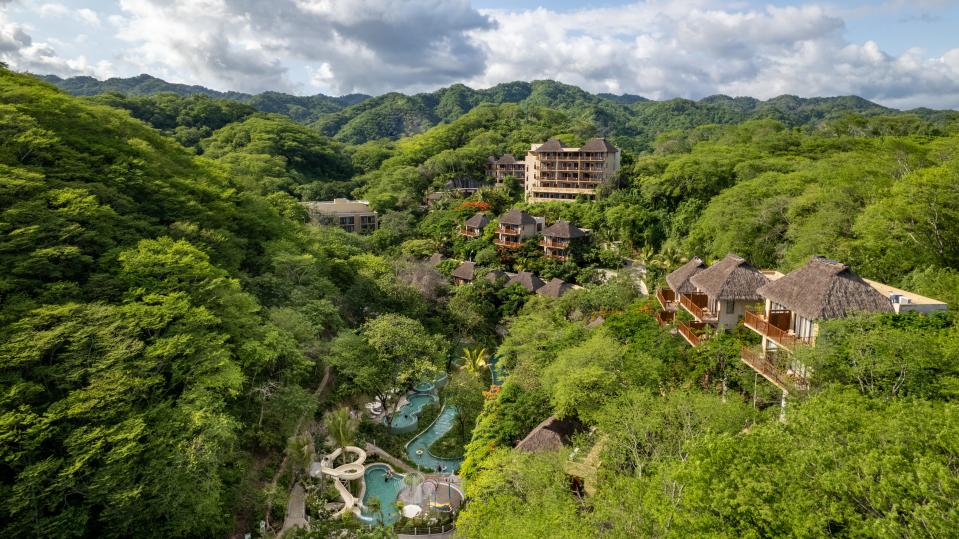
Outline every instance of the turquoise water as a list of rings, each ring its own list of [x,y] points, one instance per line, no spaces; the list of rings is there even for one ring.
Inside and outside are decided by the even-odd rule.
[[[390,424],[391,429],[395,432],[410,432],[417,427],[420,412],[428,404],[436,400],[435,396],[428,394],[418,394],[414,393],[407,396],[408,402],[402,406],[391,419]]]
[[[419,393],[432,393],[436,388],[444,386],[448,379],[448,374],[444,372],[435,376],[432,381],[424,381],[419,383],[414,386],[414,390]]]
[[[383,523],[387,525],[393,524],[399,520],[401,516],[396,506],[396,501],[404,486],[403,476],[397,474],[386,480],[386,475],[389,469],[386,465],[374,464],[366,467],[364,477],[366,488],[362,502],[364,506],[368,506],[370,497],[378,497],[381,503],[381,512],[374,514],[365,509],[361,512],[361,519],[370,523]]]
[[[440,414],[431,426],[412,440],[407,444],[407,456],[425,472],[438,472],[439,466],[443,466],[443,473],[456,473],[463,459],[444,459],[433,456],[429,451],[430,447],[453,427],[457,411],[455,406],[449,405],[444,407]],[[421,454],[417,454],[417,450],[422,450]]]

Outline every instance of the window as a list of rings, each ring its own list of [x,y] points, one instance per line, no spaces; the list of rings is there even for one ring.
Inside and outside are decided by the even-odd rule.
[[[725,310],[726,314],[733,314],[735,309],[735,302],[733,301],[727,301],[725,306]]]

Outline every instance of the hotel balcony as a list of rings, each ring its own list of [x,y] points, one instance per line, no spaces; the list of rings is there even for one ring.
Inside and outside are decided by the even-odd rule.
[[[765,355],[759,350],[748,347],[741,347],[741,360],[760,375],[780,389],[787,392],[796,390],[801,391],[808,389],[808,380],[790,368],[782,366],[785,358],[768,351]]]
[[[680,305],[688,312],[700,322],[708,323],[718,321],[718,314],[713,312],[708,308],[709,303],[708,296],[703,293],[694,292],[687,294],[680,294]]]
[[[675,317],[675,313],[670,311],[658,311],[656,315],[656,319],[658,323],[661,327],[668,325],[672,323]]]
[[[675,293],[671,288],[659,288],[656,293],[656,296],[663,310],[671,313],[676,311],[677,307]]]
[[[518,233],[514,235],[500,235],[495,239],[493,243],[498,246],[506,248],[520,248],[523,244],[520,240],[519,234]]]
[[[482,230],[477,228],[471,227],[461,227],[459,230],[459,234],[466,237],[475,238],[481,236]]]
[[[759,334],[773,341],[776,345],[789,351],[794,351],[797,345],[810,345],[812,340],[807,337],[799,337],[790,329],[792,314],[789,310],[773,310],[768,315],[763,311],[747,309],[744,318],[744,325]]]
[[[708,334],[706,333],[707,323],[692,321],[693,322],[677,321],[677,328],[681,336],[693,347],[697,347],[708,338]]]
[[[568,249],[571,243],[567,240],[552,239],[548,237],[544,237],[544,239],[540,241],[540,245],[546,248],[559,249]]]

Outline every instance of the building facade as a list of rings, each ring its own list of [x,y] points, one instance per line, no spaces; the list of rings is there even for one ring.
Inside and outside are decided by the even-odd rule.
[[[498,158],[490,156],[487,161],[487,166],[486,173],[488,178],[498,186],[502,185],[505,178],[509,176],[514,178],[520,182],[525,181],[526,171],[526,163],[522,160],[518,160],[511,154],[505,154]]]
[[[587,237],[587,232],[568,222],[563,220],[559,220],[542,231],[543,238],[540,244],[544,249],[544,257],[562,261],[569,259],[572,253],[571,249],[574,243]]]
[[[369,202],[360,200],[356,201],[338,198],[331,201],[317,201],[301,202],[306,208],[311,222],[324,225],[338,226],[348,232],[370,233],[378,228],[378,213],[369,207]]]
[[[544,220],[542,217],[535,217],[517,209],[512,209],[506,213],[500,218],[497,230],[497,234],[494,244],[501,247],[508,248],[517,248],[521,246],[523,241],[527,239],[535,236],[541,232],[543,228]]]
[[[608,182],[619,169],[621,156],[620,150],[601,137],[590,140],[581,147],[566,147],[557,139],[551,139],[541,144],[533,144],[525,159],[525,196],[527,202],[570,201],[582,196],[594,200],[598,186]]]

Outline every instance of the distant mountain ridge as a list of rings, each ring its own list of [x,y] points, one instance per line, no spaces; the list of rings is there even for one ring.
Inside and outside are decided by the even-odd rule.
[[[528,107],[544,107],[558,110],[592,125],[603,135],[637,137],[641,147],[648,147],[661,132],[710,124],[732,124],[754,119],[775,119],[790,127],[800,127],[851,113],[865,116],[900,112],[856,96],[802,98],[786,94],[764,101],[749,97],[710,96],[697,101],[679,98],[656,102],[637,95],[592,94],[578,87],[548,80],[510,82],[479,90],[456,84],[431,92],[411,95],[393,92],[373,97],[362,94],[333,97],[320,94],[312,96],[295,96],[278,92],[266,92],[255,95],[233,92],[220,92],[203,87],[170,83],[146,74],[128,78],[115,78],[99,81],[91,77],[60,78],[55,76],[39,77],[73,95],[89,96],[110,92],[141,96],[168,92],[183,96],[199,94],[248,104],[260,111],[287,115],[298,122],[311,125],[325,134],[343,142],[357,144],[385,138],[395,139],[423,132],[437,125],[450,122],[479,106],[513,103]],[[925,119],[953,118],[956,112],[918,109],[909,112]]]

